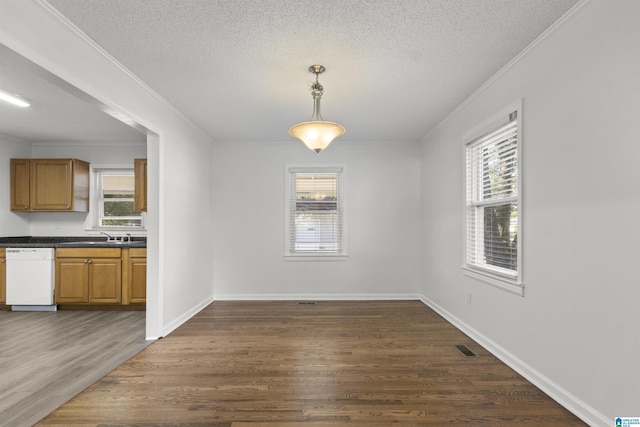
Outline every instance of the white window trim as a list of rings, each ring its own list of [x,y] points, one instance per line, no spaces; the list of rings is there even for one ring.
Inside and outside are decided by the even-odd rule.
[[[335,164],[285,164],[285,178],[284,182],[285,188],[285,195],[284,208],[285,214],[284,229],[285,227],[284,258],[285,261],[346,261],[348,257],[347,242],[348,242],[347,233],[348,216],[347,201],[347,169],[345,164]],[[290,222],[291,218],[290,211],[290,171],[293,169],[300,169],[310,173],[334,172],[341,169],[342,181],[342,252],[340,253],[290,253]]]
[[[133,236],[147,236],[146,221],[146,212],[142,212],[142,227],[103,227],[99,226],[99,215],[98,196],[95,191],[96,187],[96,172],[107,170],[114,171],[114,170],[133,171],[133,165],[121,164],[90,164],[90,211],[85,221],[84,227],[86,232],[91,235],[98,234],[103,231],[108,233],[115,232],[123,232],[131,234]]]
[[[525,285],[523,279],[523,270],[522,233],[524,223],[523,219],[524,215],[522,185],[523,179],[522,159],[523,133],[522,99],[519,99],[486,120],[476,127],[464,134],[463,139],[463,171],[464,175],[462,191],[463,199],[462,207],[463,211],[463,258],[461,267],[463,274],[502,290],[524,297],[525,291]],[[518,216],[517,263],[518,267],[517,274],[511,274],[498,267],[494,268],[488,267],[481,268],[467,264],[467,203],[466,152],[467,144],[507,123],[507,119],[510,113],[517,111],[518,129],[517,162],[518,174],[517,186],[518,190]]]

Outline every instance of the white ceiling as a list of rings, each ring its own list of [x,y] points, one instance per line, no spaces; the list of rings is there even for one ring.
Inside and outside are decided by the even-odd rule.
[[[16,94],[31,102],[30,108],[18,108],[0,101],[0,134],[31,142],[101,142],[124,141],[146,141],[146,136],[100,110],[99,106],[87,96],[16,53],[0,43],[0,89]]]
[[[355,141],[417,141],[574,5],[578,0],[185,0],[47,0],[51,4],[108,52],[214,139],[222,141],[279,141],[291,139],[287,131],[292,124],[309,119],[312,112],[312,100],[307,83],[315,77],[307,71],[311,64],[323,64],[328,70],[319,77],[325,89],[321,107],[325,120],[341,122],[348,131],[341,139]]]

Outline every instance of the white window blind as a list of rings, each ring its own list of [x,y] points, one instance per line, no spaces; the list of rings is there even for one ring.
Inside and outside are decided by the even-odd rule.
[[[95,227],[100,228],[143,228],[144,224],[144,216],[140,211],[135,211],[134,204],[134,179],[133,170],[126,170],[116,169],[112,170],[102,169],[100,170],[94,170],[95,178],[95,211],[94,209],[95,221]]]
[[[467,266],[477,268],[514,279],[518,278],[519,260],[519,202],[518,115],[515,111],[508,115],[509,121],[491,132],[468,143],[466,147],[466,218],[467,222],[466,259]]]
[[[343,253],[343,197],[342,168],[290,168],[289,173],[289,197],[288,250],[290,254],[325,254],[334,255]]]

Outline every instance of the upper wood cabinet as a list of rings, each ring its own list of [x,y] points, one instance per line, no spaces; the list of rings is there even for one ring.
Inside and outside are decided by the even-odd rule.
[[[147,159],[134,159],[134,174],[135,178],[134,197],[134,207],[136,211],[147,211]]]
[[[10,164],[10,210],[30,210],[30,159],[11,159]]]
[[[62,211],[89,212],[89,163],[75,159],[11,159],[10,165],[11,173],[11,199],[10,208],[14,211]]]

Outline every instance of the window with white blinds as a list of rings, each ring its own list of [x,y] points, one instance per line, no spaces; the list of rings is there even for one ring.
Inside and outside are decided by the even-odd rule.
[[[311,168],[289,167],[288,172],[289,177],[288,184],[289,190],[287,224],[287,255],[318,256],[332,256],[344,254],[343,222],[344,218],[343,183],[343,169],[336,167],[315,167]]]
[[[514,110],[505,115],[500,124],[491,131],[467,143],[466,148],[466,266],[518,285],[520,278],[519,274],[521,253],[519,242],[521,238],[520,232],[519,149],[519,110]]]
[[[95,229],[143,229],[145,225],[145,215],[141,212],[134,209],[134,178],[133,169],[94,169],[93,186],[94,184],[92,195],[94,203],[93,212]]]

